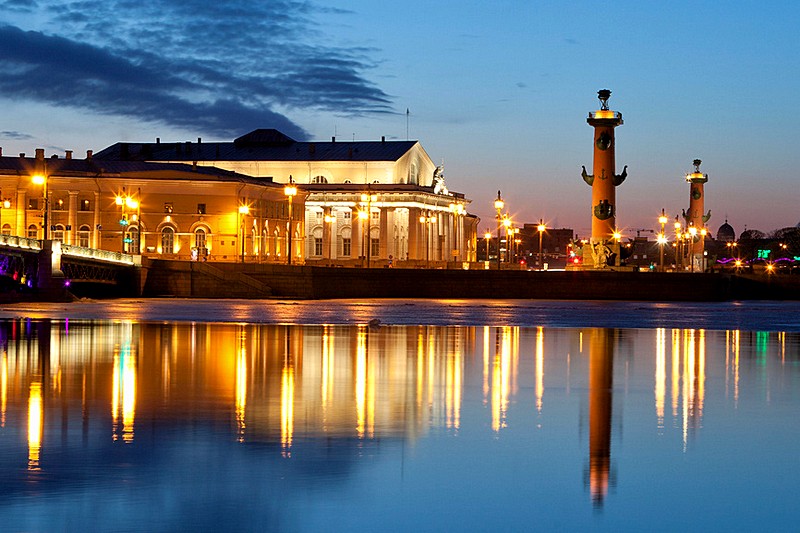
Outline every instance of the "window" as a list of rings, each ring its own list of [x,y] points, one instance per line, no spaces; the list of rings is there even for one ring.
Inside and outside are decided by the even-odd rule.
[[[315,236],[314,241],[314,255],[317,256],[322,256],[323,254],[323,239],[321,238],[316,238]]]
[[[376,238],[371,238],[370,241],[370,253],[372,257],[378,257],[380,253],[380,239]]]
[[[197,206],[197,214],[204,215],[206,214],[206,204],[204,203],[198,203]]]
[[[127,244],[127,253],[131,254],[136,255],[140,254],[140,232],[138,226],[133,226],[128,229],[127,235],[128,239]]]
[[[4,224],[2,227],[2,235],[11,235],[11,226],[8,224]]]
[[[29,198],[29,200],[28,209],[33,210],[40,209],[40,199],[38,198]]]
[[[54,202],[53,203],[53,208],[54,210],[63,211],[65,207],[65,203],[63,199],[61,197]]]
[[[59,224],[52,227],[52,232],[51,239],[53,240],[64,241],[64,225]]]
[[[162,229],[161,236],[161,242],[162,254],[174,254],[174,240],[175,232],[172,227],[167,226]]]
[[[195,247],[197,251],[200,256],[204,256],[206,252],[206,239],[207,235],[204,228],[199,227],[195,231]]]
[[[351,256],[351,239],[349,238],[343,238],[342,241],[342,255],[346,257],[347,257]]]
[[[378,211],[372,211],[371,215],[372,217],[373,222],[378,222],[380,218],[380,212]]]
[[[344,219],[347,220],[351,220],[351,211],[344,211],[343,214]]]
[[[323,220],[323,213],[321,212],[315,212],[315,216],[318,223]]]
[[[37,239],[38,237],[38,228],[36,225],[32,224],[28,226],[27,231],[27,238],[32,239]]]
[[[90,239],[90,229],[88,225],[83,225],[79,228],[78,235],[78,246],[88,248]]]
[[[317,184],[324,184],[328,183],[327,178],[323,176],[319,175],[312,178],[312,182],[310,183]]]
[[[173,204],[170,202],[164,204],[164,212],[168,214],[171,214],[173,211]]]
[[[84,199],[80,201],[80,210],[83,211],[90,211],[90,202],[88,199]]]

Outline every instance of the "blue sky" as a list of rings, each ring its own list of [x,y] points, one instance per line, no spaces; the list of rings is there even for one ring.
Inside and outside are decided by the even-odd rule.
[[[75,2],[50,0],[0,0],[0,107],[0,144],[7,155],[45,147],[50,152],[98,150],[116,141],[187,140],[228,140],[257,127],[275,127],[298,139],[406,139],[418,139],[435,162],[444,163],[447,185],[472,199],[470,211],[482,217],[481,231],[493,225],[492,201],[500,188],[510,212],[520,224],[544,218],[551,226],[572,227],[582,236],[590,232],[590,190],[580,178],[580,165],[592,165],[592,131],[584,119],[597,105],[597,89],[612,89],[611,108],[622,112],[626,124],[617,129],[617,166],[628,165],[628,180],[617,189],[618,223],[629,235],[654,227],[662,206],[673,216],[688,206],[688,187],[683,178],[695,158],[702,159],[713,233],[727,218],[739,233],[746,227],[767,232],[800,222],[800,198],[794,174],[800,166],[800,152],[793,145],[796,90],[800,73],[799,5],[794,2],[631,2],[438,1],[392,3],[356,0],[337,2],[186,0],[150,4],[126,0]]]

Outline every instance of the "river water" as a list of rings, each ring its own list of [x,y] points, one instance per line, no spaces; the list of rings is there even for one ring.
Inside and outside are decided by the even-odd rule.
[[[800,514],[795,503],[800,476],[797,447],[800,440],[800,304],[783,302],[699,303],[585,302],[502,300],[205,301],[164,299],[0,306],[0,522],[3,531],[410,531],[578,530],[717,531],[785,530],[796,527]]]

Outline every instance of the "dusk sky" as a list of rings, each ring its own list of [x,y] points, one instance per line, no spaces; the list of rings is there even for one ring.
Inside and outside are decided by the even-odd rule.
[[[582,237],[590,234],[590,189],[580,177],[581,165],[592,168],[592,128],[585,122],[589,111],[598,109],[597,89],[611,88],[610,108],[622,112],[625,123],[617,129],[617,173],[628,164],[628,179],[617,189],[618,223],[630,237],[639,229],[654,229],[662,207],[673,217],[689,204],[686,176],[695,158],[702,159],[712,234],[727,218],[738,232],[746,228],[768,231],[800,223],[800,195],[795,174],[800,168],[800,150],[794,147],[797,88],[800,84],[800,4],[794,1],[667,2],[409,1],[398,3],[355,0],[337,2],[189,0],[153,3],[124,0],[103,1],[5,0],[0,21],[0,117],[0,143],[6,156],[45,147],[47,154],[101,149],[118,141],[189,140],[228,141],[255,128],[277,128],[298,140],[340,140],[418,139],[436,164],[444,163],[447,186],[472,200],[469,210],[481,217],[480,233],[494,225],[493,201],[499,188],[517,223],[545,220],[550,226],[571,227]]]

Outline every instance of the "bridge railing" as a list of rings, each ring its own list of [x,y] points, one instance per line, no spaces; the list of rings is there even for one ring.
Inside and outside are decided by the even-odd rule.
[[[136,256],[119,252],[110,251],[63,244],[62,242],[61,247],[61,254],[67,256],[91,259],[129,265],[140,264],[140,256]]]
[[[36,239],[32,239],[24,237],[12,235],[0,235],[0,244],[20,248],[32,250],[42,250],[42,242]]]

